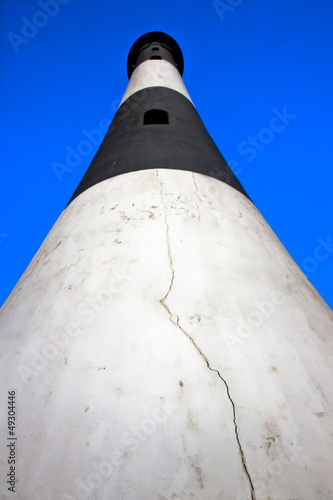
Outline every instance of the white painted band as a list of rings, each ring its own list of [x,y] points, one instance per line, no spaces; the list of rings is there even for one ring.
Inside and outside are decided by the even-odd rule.
[[[17,493],[13,498],[34,500],[117,499],[123,500],[164,498],[244,500],[249,499],[330,500],[333,492],[332,458],[333,440],[332,422],[333,386],[331,382],[333,314],[249,199],[225,183],[201,174],[168,169],[134,171],[105,180],[84,191],[64,210],[0,312],[1,384],[7,390],[16,390],[18,414]],[[0,492],[8,490],[9,456],[16,446],[9,440],[0,449],[0,462],[8,467],[0,477]],[[0,434],[8,437],[8,407],[0,404]],[[256,493],[250,491],[250,476]]]
[[[189,95],[177,68],[167,61],[163,60],[147,60],[139,65],[134,71],[131,77],[124,95],[121,101],[120,105],[129,97],[136,92],[145,88],[154,87],[164,87],[172,89],[180,93],[193,103]]]

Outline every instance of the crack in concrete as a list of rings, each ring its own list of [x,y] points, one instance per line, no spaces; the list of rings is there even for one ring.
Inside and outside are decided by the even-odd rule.
[[[166,227],[166,235],[168,250],[168,254],[170,269],[172,274],[168,291],[160,301],[161,305],[165,308],[169,315],[169,320],[188,338],[204,360],[209,370],[216,373],[223,382],[225,386],[228,398],[232,406],[234,430],[244,472],[248,479],[251,491],[251,500],[256,500],[255,492],[252,480],[246,464],[246,460],[240,441],[236,416],[236,408],[233,400],[231,397],[229,387],[227,383],[218,370],[211,367],[206,356],[197,345],[194,340],[184,329],[179,322],[179,316],[172,313],[165,302],[171,292],[173,285],[175,273],[173,266],[173,262],[171,254],[169,234],[169,226],[167,220],[167,216],[166,207],[163,196],[162,183],[159,179],[158,172],[156,170],[156,177],[160,185],[161,200],[164,208],[164,215]],[[196,188],[196,184],[192,173],[193,180]],[[176,321],[173,319],[176,318]]]
[[[166,300],[170,292],[173,285],[174,277],[174,273],[173,264],[170,247],[169,230],[169,226],[167,221],[167,217],[166,208],[163,196],[163,192],[162,190],[163,184],[159,179],[158,171],[156,169],[156,178],[160,185],[160,191],[161,199],[164,209],[164,216],[166,228],[166,235],[168,251],[168,256],[170,265],[170,269],[172,273],[170,284],[169,288],[165,296],[160,301],[162,305],[164,305],[162,301]]]
[[[195,179],[193,171],[192,173],[192,177],[195,189],[195,194],[199,199],[202,203],[202,201],[198,193],[198,188]],[[201,218],[201,214],[200,212],[198,203],[195,201],[196,208],[198,213],[198,222],[200,223]]]

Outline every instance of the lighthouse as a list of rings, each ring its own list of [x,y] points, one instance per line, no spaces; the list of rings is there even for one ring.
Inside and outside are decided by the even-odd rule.
[[[333,498],[333,424],[332,419],[333,313],[275,235],[223,158],[200,118],[182,80],[184,64],[182,52],[175,40],[165,33],[153,32],[141,36],[130,49],[127,65],[129,83],[114,119],[92,162],[67,205],[2,308],[0,318],[2,399],[1,412],[1,499],[40,500],[109,499],[308,500]]]

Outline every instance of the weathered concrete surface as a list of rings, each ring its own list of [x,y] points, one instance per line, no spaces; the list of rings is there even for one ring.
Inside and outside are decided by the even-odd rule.
[[[16,390],[17,481],[16,496],[7,491],[6,403],[0,405],[3,442],[1,450],[1,498],[32,499],[165,499],[282,500],[327,500],[333,497],[332,460],[333,453],[332,418],[333,314],[250,201],[228,185],[203,175],[171,170],[148,170],[122,175],[97,184],[76,198],[59,218],[0,312],[1,378],[5,401],[7,390]]]

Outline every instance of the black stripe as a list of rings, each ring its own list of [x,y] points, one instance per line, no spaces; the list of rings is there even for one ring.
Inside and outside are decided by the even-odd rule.
[[[158,56],[174,65],[178,70],[181,76],[182,76],[184,68],[184,62],[182,52],[176,41],[170,36],[165,33],[157,31],[149,32],[141,36],[132,46],[128,56],[127,65],[127,69],[128,77],[130,78],[134,70],[138,65],[154,56]],[[156,50],[156,53],[154,50],[154,45]]]
[[[73,195],[70,201],[92,186],[111,177],[129,172],[148,169],[175,169],[201,173],[218,179],[228,184],[248,197],[244,189],[228,165],[209,134],[192,103],[184,96],[177,91],[163,87],[149,87],[133,94],[120,106],[100,147]],[[150,110],[161,110],[148,114],[148,124],[144,124],[144,114]],[[159,116],[163,116],[162,124],[150,123],[159,120]],[[167,113],[167,124],[165,113]]]

